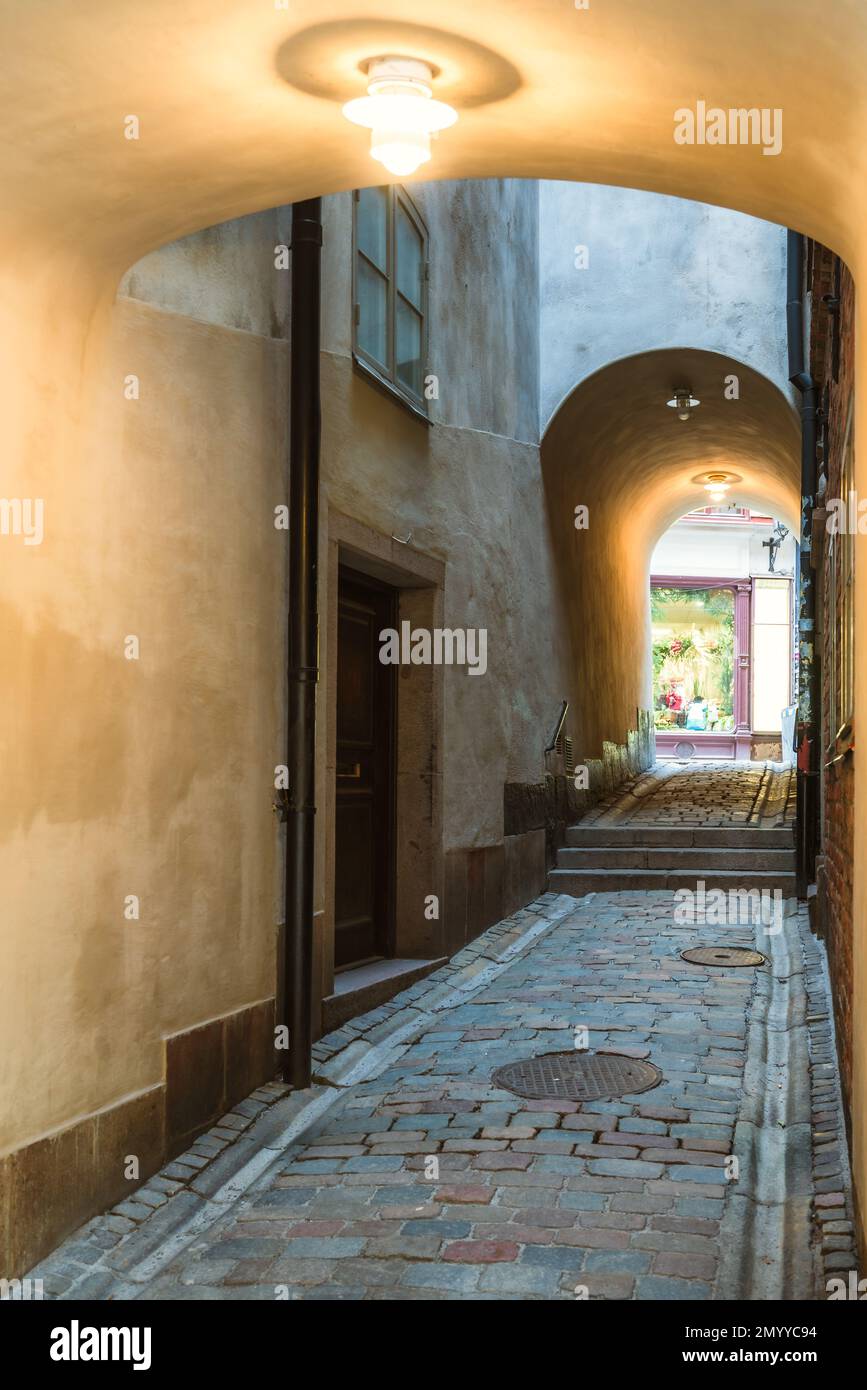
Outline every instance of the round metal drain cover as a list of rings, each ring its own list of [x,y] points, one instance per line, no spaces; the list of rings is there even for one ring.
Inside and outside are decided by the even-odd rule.
[[[683,959],[696,964],[723,967],[754,967],[765,963],[765,957],[759,952],[745,948],[736,948],[716,946],[688,949],[681,953]]]
[[[657,1086],[663,1079],[662,1071],[649,1062],[620,1055],[591,1053],[575,1051],[543,1055],[504,1065],[492,1074],[492,1084],[525,1098],[588,1101],[619,1095],[637,1094]]]

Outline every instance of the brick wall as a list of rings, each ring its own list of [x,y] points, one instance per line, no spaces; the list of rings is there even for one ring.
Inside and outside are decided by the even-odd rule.
[[[852,961],[853,908],[852,886],[854,801],[854,771],[852,754],[824,769],[820,867],[819,871],[820,915],[826,938],[834,997],[838,1048],[847,1124],[851,1108],[853,966]],[[840,476],[854,375],[854,284],[845,266],[828,250],[813,243],[808,273],[812,292],[811,369],[827,412],[820,435],[825,445],[818,467],[826,473],[824,500],[840,496]],[[840,611],[831,611],[828,536],[812,548],[818,571],[823,717],[822,764],[829,762],[828,741],[837,730],[830,729],[830,680],[832,665],[832,634]],[[826,295],[840,299],[835,311],[821,301]]]

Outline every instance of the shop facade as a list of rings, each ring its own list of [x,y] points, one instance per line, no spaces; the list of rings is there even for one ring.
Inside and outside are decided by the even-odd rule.
[[[700,575],[685,573],[652,573],[650,583],[653,665],[653,704],[657,756],[746,760],[783,756],[782,735],[785,710],[791,706],[793,686],[792,574],[770,572],[764,573]]]

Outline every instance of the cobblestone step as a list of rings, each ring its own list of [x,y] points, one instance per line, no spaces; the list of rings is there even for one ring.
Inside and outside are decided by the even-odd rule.
[[[695,890],[698,880],[703,881],[706,889],[754,889],[780,892],[785,896],[794,896],[796,892],[795,874],[778,871],[725,870],[698,868],[679,870],[672,869],[558,868],[549,871],[548,880],[549,891],[580,897],[592,892],[610,892],[678,889],[687,888]]]
[[[707,827],[668,825],[651,826],[639,824],[618,826],[607,824],[600,826],[582,824],[569,827],[566,832],[566,845],[576,847],[616,847],[630,845],[722,848],[726,847],[794,849],[793,831],[789,828],[763,828],[750,826],[728,827]]]
[[[583,870],[596,868],[674,870],[696,869],[703,872],[744,870],[750,873],[769,871],[795,873],[795,849],[773,848],[713,848],[635,845],[630,847],[564,847],[557,854],[557,868]]]

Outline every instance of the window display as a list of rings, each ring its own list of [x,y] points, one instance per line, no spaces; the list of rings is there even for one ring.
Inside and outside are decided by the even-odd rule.
[[[728,731],[734,728],[734,653],[735,601],[734,590],[725,588],[680,588],[651,586],[651,595],[655,726],[660,731],[683,729],[700,732]]]

